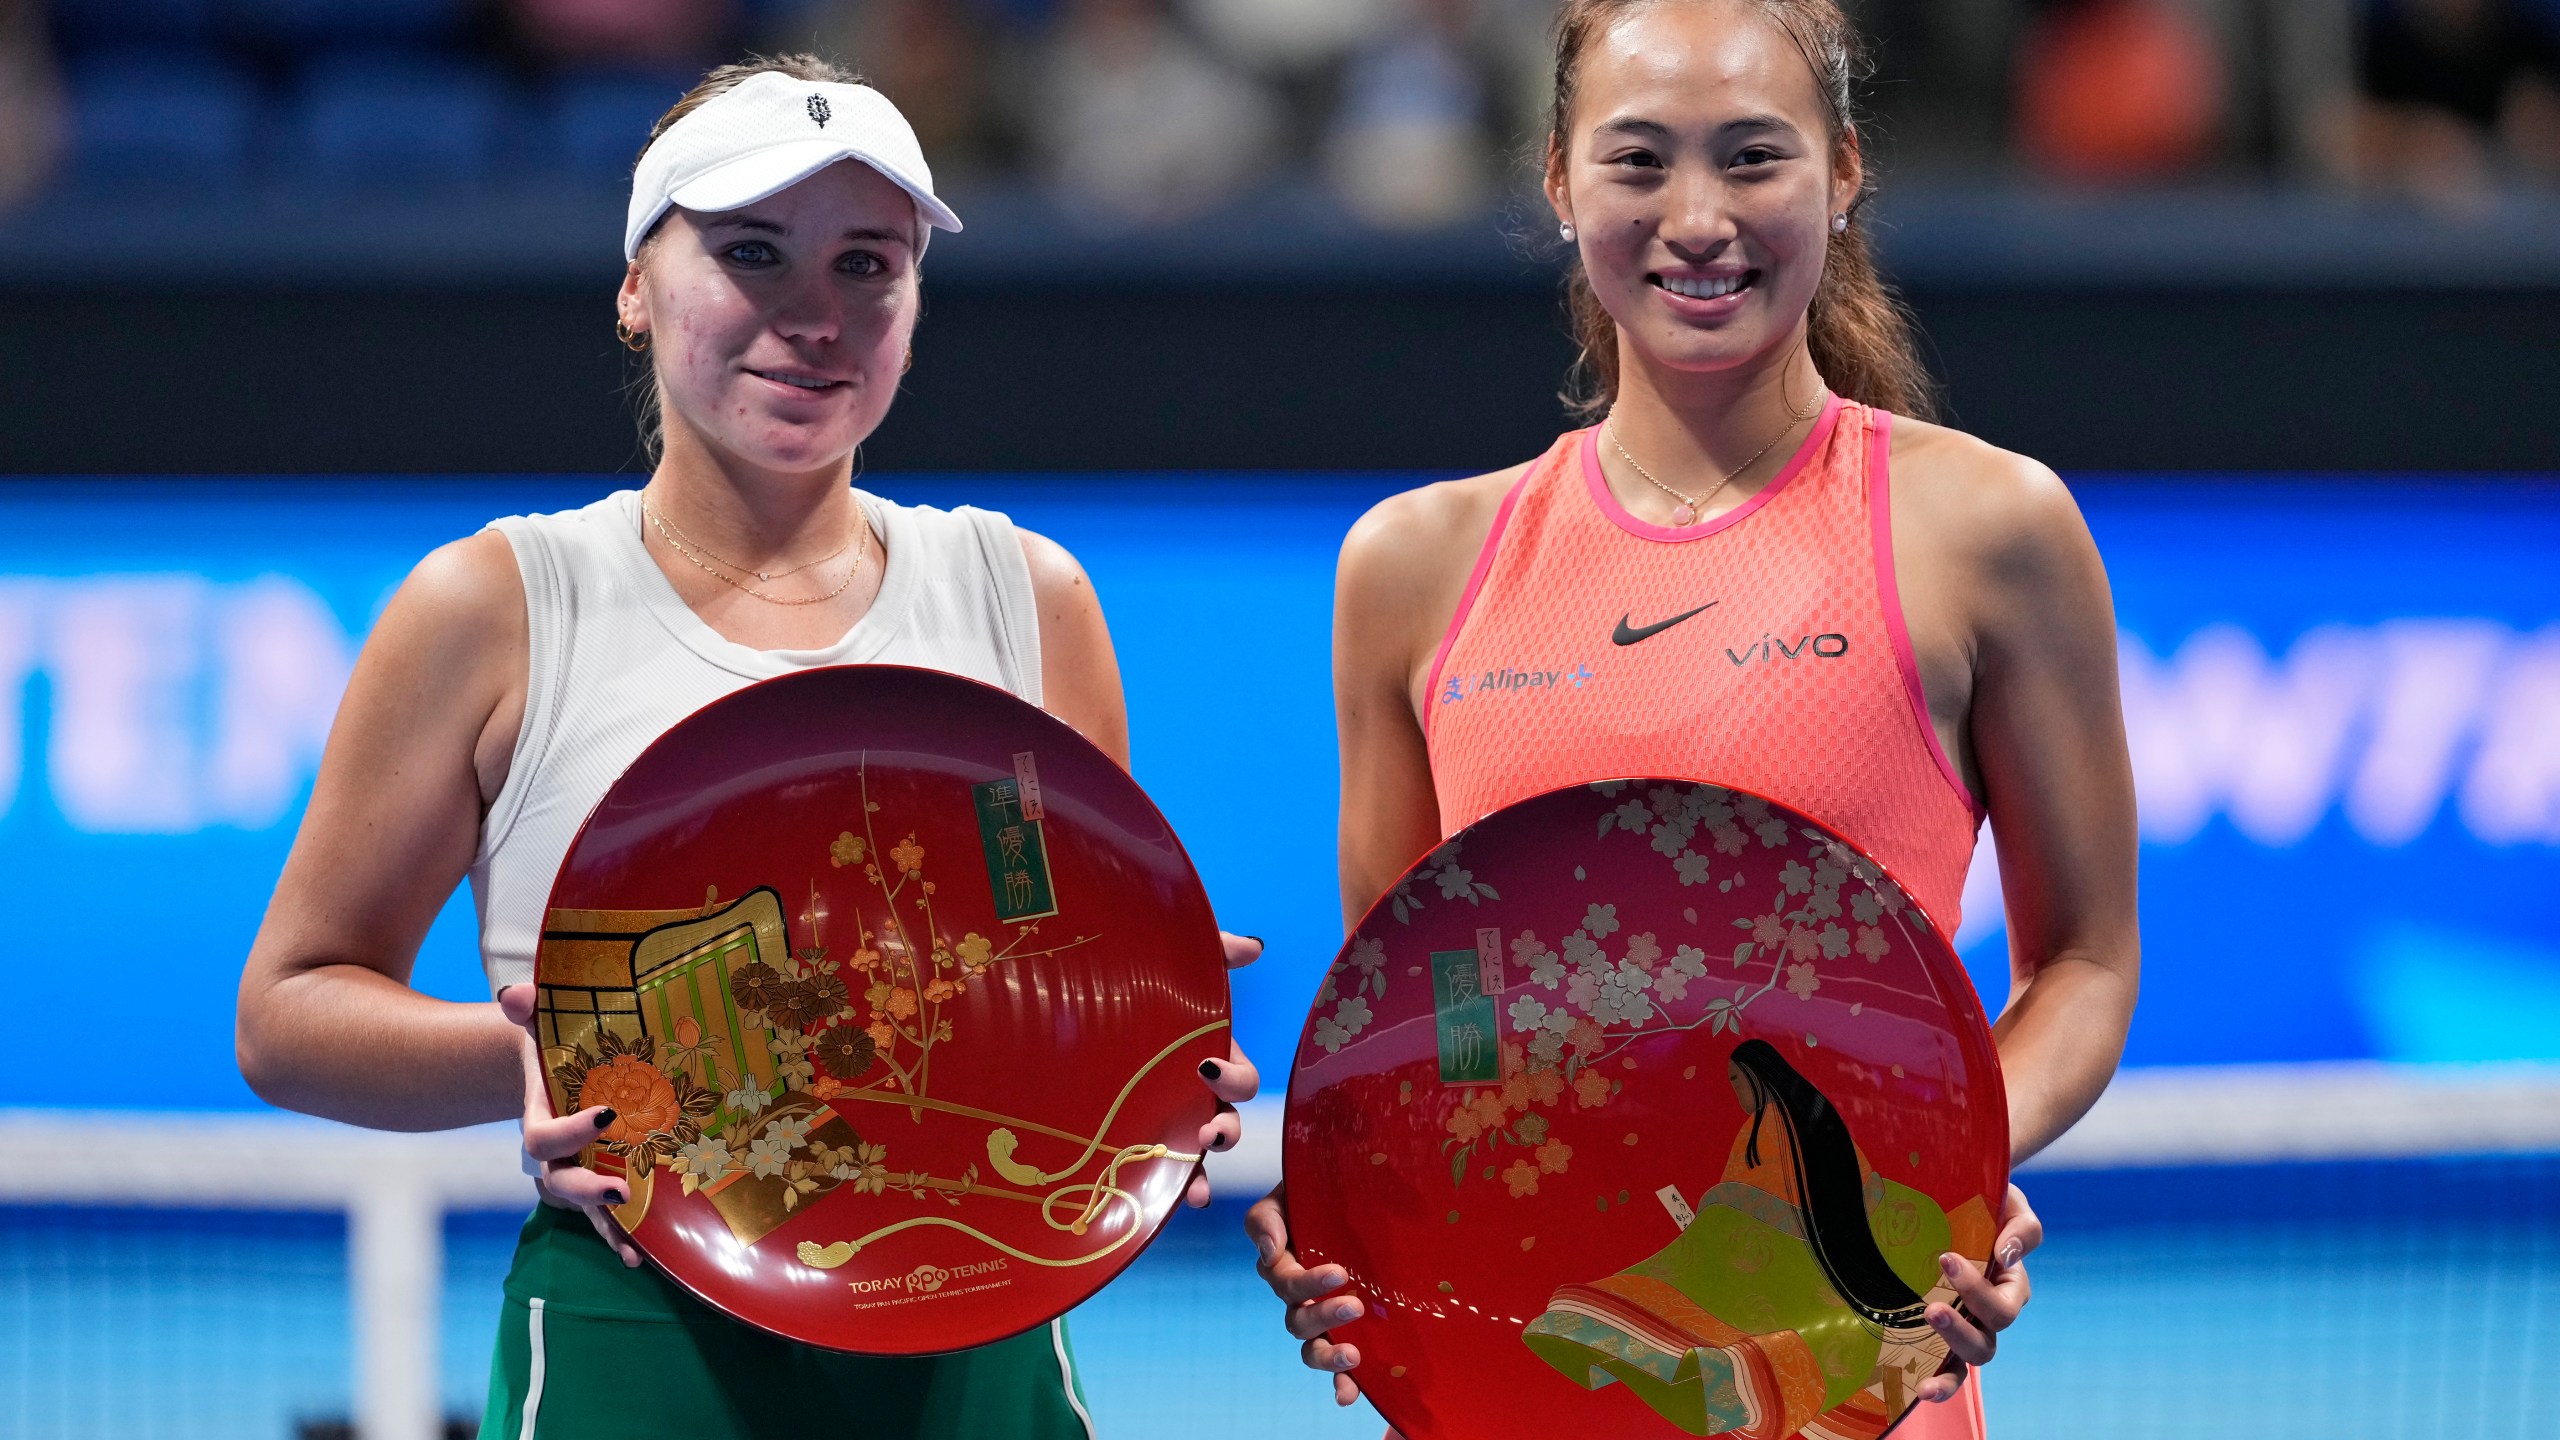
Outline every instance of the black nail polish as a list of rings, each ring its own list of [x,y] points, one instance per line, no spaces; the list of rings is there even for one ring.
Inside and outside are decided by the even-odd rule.
[[[597,1129],[601,1130],[610,1126],[618,1119],[617,1113],[611,1106],[600,1110],[595,1117],[594,1124]]]
[[[1252,939],[1259,946],[1267,947],[1262,937],[1255,935],[1247,935],[1242,938]]]
[[[1222,1071],[1217,1061],[1204,1059],[1199,1065],[1199,1072],[1205,1080],[1214,1082],[1221,1078]]]
[[[626,1203],[625,1192],[617,1189],[606,1192],[606,1197],[609,1203],[617,1207]]]
[[[1213,1137],[1210,1148],[1214,1152],[1224,1152],[1234,1143],[1232,1139],[1223,1134]]]

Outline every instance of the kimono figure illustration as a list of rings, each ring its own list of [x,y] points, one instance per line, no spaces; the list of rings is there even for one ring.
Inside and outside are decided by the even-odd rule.
[[[1919,1191],[1879,1176],[1860,1152],[1835,1106],[1766,1042],[1752,1039],[1736,1047],[1728,1076],[1750,1124],[1737,1138],[1719,1182],[1700,1199],[1695,1218],[1660,1252],[1611,1276],[1559,1288],[1522,1338],[1548,1364],[1587,1390],[1618,1382],[1687,1433],[1759,1440],[1872,1440],[1900,1416],[1918,1382],[1939,1368],[1944,1351],[1922,1319],[1929,1300],[1954,1301],[1938,1277],[1937,1256],[1953,1247],[1979,1254],[1994,1233],[1987,1205],[1977,1196],[1950,1214]]]

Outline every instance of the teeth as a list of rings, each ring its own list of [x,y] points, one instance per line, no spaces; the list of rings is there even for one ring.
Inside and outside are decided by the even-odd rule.
[[[1661,282],[1665,289],[1691,298],[1706,299],[1718,298],[1732,293],[1743,287],[1746,276],[1729,276],[1709,279],[1695,279],[1679,277],[1664,277]]]
[[[770,372],[756,372],[764,378],[806,389],[825,389],[834,382],[822,379],[805,378]]]

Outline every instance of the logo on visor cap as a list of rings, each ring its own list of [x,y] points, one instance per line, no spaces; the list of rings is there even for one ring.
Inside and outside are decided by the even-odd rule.
[[[818,127],[823,129],[831,119],[832,109],[825,96],[813,93],[806,98],[806,109],[812,120]]]

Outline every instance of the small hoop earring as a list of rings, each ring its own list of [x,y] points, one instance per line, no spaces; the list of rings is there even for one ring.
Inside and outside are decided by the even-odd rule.
[[[647,331],[635,331],[626,323],[618,321],[614,328],[616,336],[631,352],[638,353],[647,351],[651,343],[651,333]]]
[[[1567,242],[1575,241],[1576,235],[1574,226],[1569,222],[1564,222],[1559,225],[1560,238]]]
[[[1840,212],[1835,214],[1831,227],[1833,234],[1844,234],[1849,224],[1849,218],[1846,212]]]

